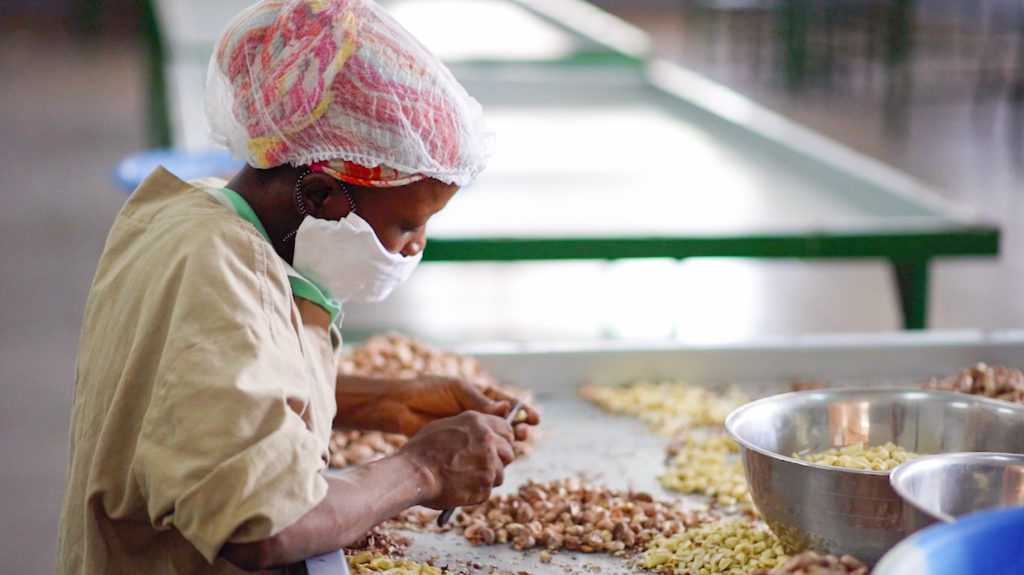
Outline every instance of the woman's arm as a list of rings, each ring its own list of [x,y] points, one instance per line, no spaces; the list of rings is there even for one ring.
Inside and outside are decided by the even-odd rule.
[[[221,550],[219,555],[238,567],[248,570],[258,570],[295,563],[309,557],[341,548],[355,541],[374,526],[395,515],[405,508],[417,504],[424,497],[423,486],[429,484],[429,474],[405,456],[392,456],[364,466],[342,476],[324,476],[328,484],[327,495],[318,505],[301,517],[298,521],[272,537],[250,543],[226,543]]]
[[[375,526],[413,505],[424,505],[438,509],[482,502],[488,498],[492,487],[502,484],[504,467],[514,459],[512,427],[499,417],[477,412],[468,412],[427,425],[396,454],[339,476],[327,476],[328,486],[327,497],[295,523],[270,538],[248,543],[228,543],[221,548],[220,555],[238,567],[253,570],[286,565],[349,545]]]

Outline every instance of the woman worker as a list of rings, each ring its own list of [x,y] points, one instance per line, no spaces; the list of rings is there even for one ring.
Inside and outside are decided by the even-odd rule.
[[[237,16],[224,30],[211,61],[205,108],[215,139],[248,163],[232,180],[185,182],[159,168],[131,195],[113,224],[87,301],[77,361],[67,488],[60,526],[59,563],[61,573],[223,573],[276,568],[349,545],[376,524],[415,504],[441,509],[485,500],[514,456],[512,441],[527,430],[504,422],[512,398],[489,399],[473,386],[450,378],[425,378],[409,382],[368,380],[337,375],[342,303],[381,300],[413,270],[424,248],[426,221],[484,168],[490,141],[479,106],[435,58],[371,0],[263,0]],[[331,427],[373,429],[406,434],[411,438],[396,454],[341,475],[325,475]],[[537,424],[539,414],[528,408],[526,424]]]

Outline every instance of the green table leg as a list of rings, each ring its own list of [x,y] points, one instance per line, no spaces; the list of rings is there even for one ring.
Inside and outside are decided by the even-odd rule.
[[[101,0],[76,0],[72,5],[72,13],[75,20],[75,29],[79,40],[93,40],[100,36],[101,31],[102,9]]]
[[[928,259],[912,261],[892,261],[903,317],[903,324],[905,329],[922,329],[926,328],[928,287]]]
[[[147,54],[147,93],[148,141],[151,148],[169,147],[171,143],[171,132],[165,72],[165,57],[163,42],[156,19],[155,10],[151,0],[138,0],[141,13],[141,21],[140,30]]]
[[[783,58],[782,63],[787,87],[792,90],[799,90],[803,88],[810,68],[811,48],[808,35],[812,24],[812,9],[811,0],[784,0],[777,11],[779,39],[781,43]]]

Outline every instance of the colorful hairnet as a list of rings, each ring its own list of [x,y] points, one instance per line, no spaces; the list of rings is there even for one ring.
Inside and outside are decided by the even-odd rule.
[[[312,164],[338,178],[362,185],[396,187],[427,176],[456,185],[465,185],[484,169],[494,138],[485,126],[481,107],[454,78],[448,69],[385,11],[370,0],[262,0],[236,16],[221,35],[210,63],[204,107],[214,141],[257,168],[268,168],[287,163],[298,166]]]

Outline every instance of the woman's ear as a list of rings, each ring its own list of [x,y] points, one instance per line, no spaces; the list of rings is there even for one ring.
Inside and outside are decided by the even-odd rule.
[[[319,218],[324,210],[324,206],[337,187],[336,182],[331,176],[320,172],[311,172],[305,175],[300,185],[301,194],[299,200],[303,202],[308,214]]]

